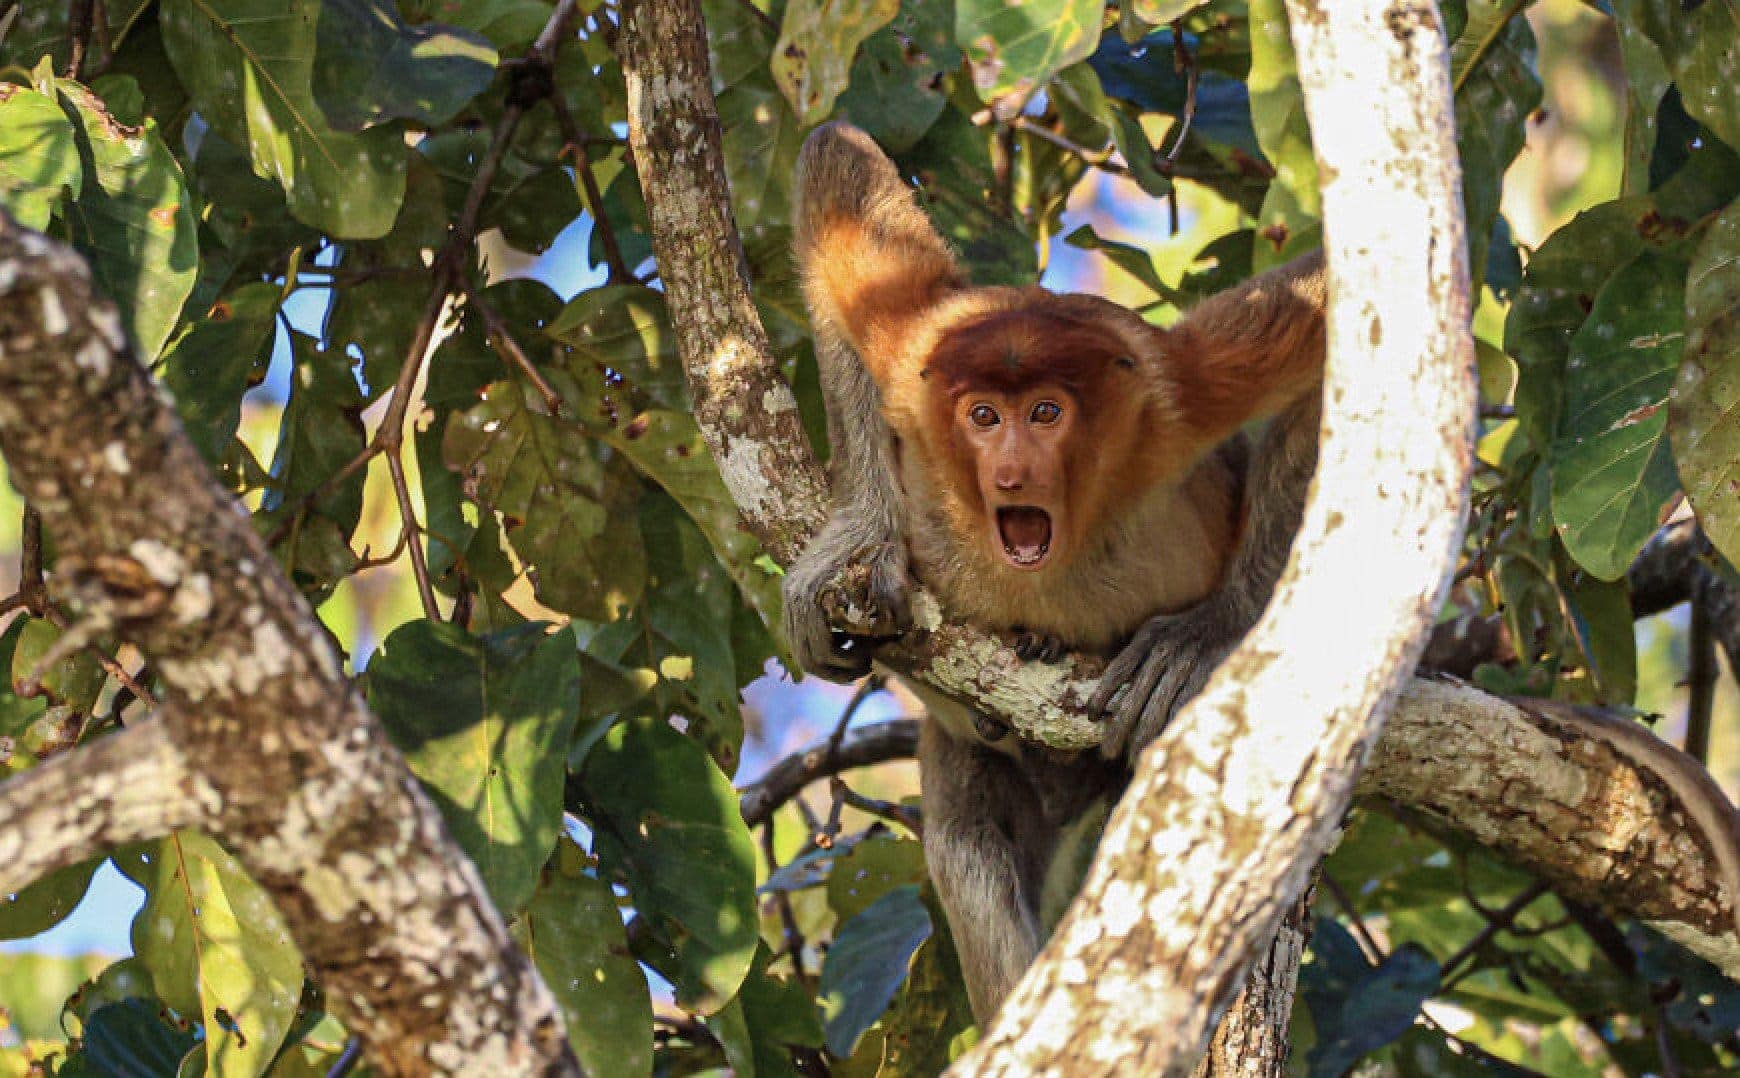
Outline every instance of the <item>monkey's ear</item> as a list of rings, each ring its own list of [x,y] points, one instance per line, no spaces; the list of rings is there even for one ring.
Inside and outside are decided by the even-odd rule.
[[[797,164],[794,248],[811,317],[822,345],[836,338],[851,346],[878,381],[885,385],[890,366],[898,362],[918,323],[947,293],[963,283],[955,260],[891,162],[867,134],[845,123],[828,123],[807,138]]]

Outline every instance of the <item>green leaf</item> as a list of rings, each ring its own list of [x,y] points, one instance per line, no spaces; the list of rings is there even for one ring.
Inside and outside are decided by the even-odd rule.
[[[633,902],[653,933],[658,954],[646,956],[675,986],[679,1005],[705,1015],[715,1012],[733,997],[749,970],[758,944],[754,846],[730,781],[694,742],[670,727],[664,720],[643,716],[618,723],[586,757],[581,779],[588,819],[594,826],[598,856],[626,878]]]
[[[604,429],[617,419],[650,407],[688,411],[689,401],[683,370],[662,293],[639,285],[609,285],[581,292],[566,304],[546,329],[547,334],[571,348],[569,368],[597,398],[584,401],[597,412],[582,412],[581,419],[589,428]]]
[[[946,70],[925,52],[903,46],[900,36],[891,28],[885,28],[866,39],[852,67],[845,91],[839,97],[840,115],[864,130],[891,153],[902,153],[916,143],[946,108],[946,100],[935,87]]]
[[[1275,171],[1259,214],[1252,266],[1259,271],[1285,262],[1319,243],[1322,211],[1316,168],[1284,3],[1280,0],[1253,0],[1250,6],[1251,62],[1248,84],[1252,122],[1260,148]]]
[[[207,463],[216,466],[239,430],[242,396],[265,375],[271,352],[280,296],[279,288],[267,281],[241,286],[218,303],[207,316],[178,337],[165,356],[160,375],[169,390],[184,427]]]
[[[101,291],[118,305],[124,325],[145,361],[158,357],[198,276],[197,225],[179,165],[151,121],[138,129],[116,123],[93,93],[73,82],[58,79],[55,84],[63,108],[77,125],[80,160],[90,162],[78,198],[62,210],[74,245],[90,260],[93,276]]]
[[[572,628],[547,635],[543,623],[532,623],[477,638],[450,624],[413,621],[394,630],[368,667],[368,702],[441,809],[458,842],[476,864],[498,908],[512,914],[528,901],[561,830],[563,757],[579,706],[579,672]]]
[[[202,115],[218,133],[237,146],[248,148],[255,174],[276,180],[286,191],[291,212],[299,219],[339,238],[369,238],[383,235],[392,225],[404,193],[407,150],[401,128],[391,123],[357,134],[335,130],[320,111],[312,91],[320,0],[164,0],[160,17],[166,50]]]
[[[1541,103],[1542,89],[1536,70],[1535,38],[1519,6],[1508,0],[1475,0],[1467,6],[1467,23],[1451,47],[1451,71],[1455,95],[1457,141],[1463,176],[1463,191],[1471,271],[1476,295],[1487,267],[1488,250],[1498,218],[1503,177],[1524,144],[1526,122]]]
[[[352,360],[340,351],[322,348],[313,336],[291,332],[292,358],[291,389],[271,470],[279,485],[264,507],[269,510],[293,501],[314,490],[362,450],[364,429],[359,416],[364,401],[354,376]],[[347,531],[354,527],[360,515],[362,494],[360,479],[342,484],[314,503],[316,508],[345,525]]]
[[[1025,98],[1043,86],[1056,72],[1091,55],[1100,42],[1103,4],[1097,0],[1034,0],[1014,6],[1001,0],[956,0],[955,40],[970,61],[974,83],[985,100],[993,102],[1006,96]]]
[[[770,66],[774,79],[789,104],[807,127],[825,119],[849,81],[849,71],[860,44],[894,19],[899,7],[898,0],[790,0],[785,7],[780,36],[774,47]]]
[[[1679,474],[1705,533],[1731,563],[1740,564],[1740,203],[1739,199],[1728,206],[1710,227],[1696,250],[1686,282],[1686,351],[1674,388],[1668,429]]]
[[[184,832],[162,840],[141,882],[149,897],[133,923],[133,949],[150,971],[158,996],[184,1016],[199,1016],[205,1027],[206,1074],[251,1076],[263,1073],[284,1039],[297,1010],[303,982],[302,960],[273,902],[216,843],[202,835]]]
[[[1657,113],[1671,82],[1661,51],[1644,31],[1639,15],[1643,0],[1612,0],[1612,8],[1624,71],[1624,86],[1626,113],[1624,125],[1625,164],[1621,193],[1625,195],[1641,194],[1648,190],[1651,158],[1657,139]]]
[[[957,108],[949,108],[912,150],[897,159],[903,174],[916,176],[920,184],[918,200],[936,227],[960,255],[978,284],[1033,284],[1038,272],[1034,242],[1015,221],[996,207],[996,182],[987,139],[991,136]]]
[[[1688,5],[1679,0],[1637,0],[1635,6],[1621,5],[1616,11],[1629,22],[1635,22],[1656,43],[1679,90],[1686,111],[1732,148],[1740,150],[1740,33],[1736,33],[1736,12],[1731,0]]]
[[[1131,44],[1113,35],[1107,35],[1087,64],[1096,72],[1106,93],[1141,110],[1177,116],[1183,112],[1188,94],[1188,76],[1175,67],[1172,31],[1162,30]],[[1257,160],[1262,154],[1252,123],[1250,94],[1245,81],[1211,69],[1198,71],[1196,110],[1191,127],[1192,134],[1234,148]],[[1202,43],[1192,35],[1186,35],[1186,44],[1199,49]]]
[[[932,918],[919,897],[918,886],[910,885],[887,892],[864,910],[841,925],[828,952],[821,973],[818,992],[829,1051],[839,1058],[849,1058],[863,1033],[880,1018],[907,977],[913,955],[932,933]]]
[[[1418,945],[1406,944],[1394,950],[1376,967],[1367,964],[1351,934],[1336,921],[1319,918],[1312,934],[1312,957],[1300,971],[1300,993],[1314,1021],[1318,1042],[1308,1058],[1310,1075],[1329,1078],[1348,1072],[1362,1057],[1404,1035],[1418,1017],[1422,1003],[1438,988],[1440,970],[1436,961]]]
[[[692,720],[689,731],[727,771],[736,769],[743,731],[733,625],[738,601],[731,579],[719,569],[716,555],[695,525],[671,498],[655,491],[642,501],[639,524],[652,570],[645,599],[629,616],[597,629],[586,649],[596,657],[626,668],[656,671],[655,710],[660,714],[681,714]]]
[[[1678,487],[1666,439],[1666,405],[1684,342],[1683,292],[1686,266],[1679,258],[1647,252],[1627,263],[1603,285],[1586,320],[1572,337],[1566,367],[1566,394],[1550,456],[1553,518],[1568,551],[1585,568],[1602,580],[1618,580],[1660,522],[1660,512]]]
[[[888,834],[881,834],[865,839],[836,861],[829,875],[827,888],[829,905],[840,923],[846,922],[892,891],[921,883],[928,878],[922,848],[917,841]]]
[[[407,25],[391,0],[322,0],[312,81],[313,94],[328,122],[340,131],[356,131],[393,119],[405,119],[423,127],[445,123],[492,82],[498,57],[494,48],[478,33],[432,23]]]
[[[740,228],[748,232],[765,221],[783,223],[790,217],[792,175],[806,129],[768,74],[758,71],[739,80],[718,98],[718,109],[723,128],[723,150],[731,189],[733,214]]]
[[[727,1058],[738,1074],[764,1078],[797,1077],[790,1050],[792,1046],[819,1048],[823,1043],[823,1033],[815,1005],[801,981],[776,977],[767,968],[774,958],[765,941],[760,943],[751,969],[734,1000],[705,1023],[723,1045]]]
[[[646,978],[637,962],[629,955],[618,901],[607,883],[584,872],[585,855],[570,838],[562,837],[527,906],[510,928],[517,942],[531,958],[561,1005],[571,1046],[586,1072],[631,1077],[649,1075],[653,1063],[652,1007]]]
[[[103,859],[99,858],[62,868],[43,877],[16,893],[0,895],[0,939],[23,939],[40,934],[60,923],[76,908],[88,889],[91,878]]]
[[[82,1060],[86,1073],[97,1075],[175,1075],[182,1060],[197,1046],[195,1033],[172,1024],[155,1001],[133,998],[105,1005],[93,1012],[85,1025]]]
[[[503,515],[508,538],[523,560],[536,567],[535,587],[541,603],[597,622],[615,620],[638,600],[646,584],[646,559],[633,513],[641,489],[620,459],[602,460],[594,443],[569,421],[547,415],[535,389],[519,381],[503,381],[485,388],[482,402],[452,418],[447,425],[443,452],[449,467],[463,476],[474,499],[485,508]]]
[[[73,125],[53,99],[30,88],[9,83],[0,83],[0,205],[28,228],[46,230],[52,213],[65,195],[78,196],[82,178]]]
[[[1593,676],[1599,692],[1599,702],[1611,706],[1630,707],[1634,701],[1637,684],[1636,632],[1628,587],[1623,577],[1615,582],[1601,581],[1588,574],[1573,574],[1573,579],[1562,587],[1572,615],[1569,626]]]

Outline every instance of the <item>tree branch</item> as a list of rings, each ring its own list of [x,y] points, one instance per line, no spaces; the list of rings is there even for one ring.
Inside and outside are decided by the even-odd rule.
[[[211,476],[161,395],[127,347],[115,307],[95,294],[88,269],[76,254],[0,214],[0,446],[13,481],[41,517],[57,548],[52,587],[83,620],[111,626],[146,655],[157,673],[164,733],[179,747],[187,771],[201,776],[200,805],[247,870],[272,896],[336,1012],[368,1043],[375,1068],[386,1074],[423,1074],[465,1067],[500,1074],[577,1073],[554,1000],[511,942],[472,865],[452,844],[440,817],[354,689],[307,604],[279,570],[246,514]],[[84,766],[82,752],[64,766],[97,791],[107,780]],[[42,841],[0,817],[5,842]]]
[[[160,838],[178,829],[209,827],[214,817],[218,795],[202,777],[188,769],[185,757],[169,737],[162,719],[154,718],[51,759],[0,784],[0,893],[15,893],[53,871],[103,855],[113,846]]]

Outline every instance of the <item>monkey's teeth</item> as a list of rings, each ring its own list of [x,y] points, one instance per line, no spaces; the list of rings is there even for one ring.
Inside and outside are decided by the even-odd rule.
[[[1049,514],[1040,508],[1029,506],[1000,507],[997,512],[997,523],[1005,553],[1014,564],[1021,566],[1033,565],[1042,561],[1048,552],[1052,529]]]

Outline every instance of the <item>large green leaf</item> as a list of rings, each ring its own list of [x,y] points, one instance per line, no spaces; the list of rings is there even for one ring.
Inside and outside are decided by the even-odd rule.
[[[1661,511],[1678,487],[1666,439],[1667,401],[1684,343],[1684,260],[1665,254],[1644,252],[1614,273],[1596,296],[1592,310],[1570,341],[1564,402],[1550,454],[1553,518],[1567,549],[1580,564],[1603,581],[1620,578],[1659,523]]]
[[[1283,0],[1252,0],[1250,6],[1251,64],[1248,82],[1252,123],[1260,147],[1275,171],[1258,216],[1253,265],[1258,270],[1283,263],[1318,244],[1322,213],[1315,159]]]
[[[1732,0],[1688,4],[1680,0],[1640,0],[1635,4],[1621,4],[1615,13],[1637,24],[1656,43],[1677,86],[1686,111],[1735,150],[1740,150],[1740,7]]]
[[[823,966],[818,991],[828,1048],[836,1057],[847,1058],[851,1055],[861,1035],[880,1018],[907,977],[913,955],[932,933],[932,918],[919,897],[918,886],[910,885],[891,890],[839,927]]]
[[[1731,203],[1710,228],[1695,252],[1686,282],[1685,309],[1687,338],[1684,359],[1675,385],[1669,427],[1678,473],[1706,534],[1731,563],[1740,564],[1740,202]]]
[[[865,40],[852,67],[848,84],[839,99],[840,115],[869,133],[889,153],[903,153],[918,141],[941,114],[947,103],[940,89],[941,78],[960,64],[961,55],[953,40],[953,9],[948,0],[907,0],[892,23]]]
[[[46,931],[62,921],[76,908],[88,889],[91,878],[101,862],[101,858],[60,868],[15,893],[0,895],[0,939],[24,939]]]
[[[1648,190],[1651,156],[1657,139],[1657,113],[1671,80],[1661,50],[1644,31],[1639,15],[1644,0],[1611,0],[1623,66],[1626,110],[1624,133],[1625,158],[1622,195],[1641,194]]]
[[[608,883],[585,872],[585,855],[570,838],[562,837],[527,906],[510,927],[514,937],[533,962],[561,1005],[571,1045],[587,1073],[633,1078],[651,1073],[653,1059],[652,1010],[647,980],[638,963],[629,955],[618,902]]]
[[[1363,1056],[1403,1035],[1419,1017],[1421,1004],[1439,987],[1439,966],[1426,951],[1411,943],[1396,949],[1377,966],[1368,965],[1350,933],[1337,922],[1319,918],[1312,936],[1312,958],[1300,970],[1300,995],[1310,1010],[1318,1041],[1309,1058],[1309,1074],[1326,1078],[1347,1073]]]
[[[235,437],[240,421],[242,396],[265,375],[280,301],[280,288],[268,282],[255,282],[236,289],[177,339],[166,355],[160,373],[189,436],[209,464],[216,464]]]
[[[124,866],[147,891],[147,901],[132,923],[133,949],[149,970],[158,996],[181,1014],[203,1021],[206,1074],[251,1078],[263,1073],[284,1039],[297,1010],[303,983],[302,960],[281,917],[265,892],[254,883],[227,852],[206,836],[185,832],[163,839],[143,868]]]
[[[1535,72],[1535,38],[1519,7],[1508,0],[1475,0],[1467,5],[1465,26],[1451,47],[1451,71],[1455,95],[1455,111],[1469,249],[1469,263],[1477,290],[1486,270],[1488,253],[1497,221],[1503,177],[1524,144],[1526,122],[1540,104],[1543,89]]]
[[[197,225],[180,167],[151,121],[136,129],[123,126],[110,116],[95,94],[75,83],[61,79],[54,84],[64,108],[77,125],[80,158],[89,163],[78,198],[63,210],[74,244],[91,262],[93,275],[102,292],[117,303],[126,327],[144,360],[154,359],[161,351],[198,276]]]
[[[544,624],[528,624],[477,638],[450,624],[413,621],[392,632],[368,667],[368,701],[441,809],[458,842],[476,864],[498,908],[512,914],[528,901],[561,830],[563,758],[579,705],[579,672],[571,628],[546,635]]]
[[[898,0],[791,0],[786,5],[770,65],[775,82],[804,125],[813,125],[825,118],[848,83],[851,66],[861,44],[893,19],[899,8]]]
[[[431,127],[444,123],[491,83],[498,58],[494,48],[478,33],[432,23],[409,25],[401,18],[393,0],[322,0],[318,26],[318,44],[312,78],[312,91],[328,122],[338,130],[353,131],[394,119],[403,119]]]
[[[645,585],[646,561],[633,513],[641,487],[620,459],[602,459],[595,444],[569,421],[545,414],[543,401],[531,386],[516,380],[489,385],[478,405],[455,415],[446,428],[444,455],[449,467],[463,476],[477,503],[504,516],[509,539],[523,560],[536,567],[535,585],[540,601],[556,609],[601,622],[615,619],[637,601]]]
[[[311,92],[321,0],[164,0],[161,20],[167,53],[203,116],[226,140],[248,149],[255,173],[276,180],[285,190],[294,216],[339,238],[368,238],[383,235],[392,225],[404,192],[407,149],[401,128],[391,123],[355,135],[335,129],[325,118]]]
[[[730,782],[698,746],[661,719],[645,716],[620,722],[588,753],[580,778],[587,816],[595,831],[597,854],[626,879],[633,902],[653,934],[655,953],[645,957],[674,984],[680,1005],[700,1013],[713,1013],[730,1000],[749,971],[759,938],[755,896],[755,849]]]
[[[51,213],[65,195],[78,196],[82,178],[73,125],[53,99],[29,88],[9,83],[0,83],[0,205],[26,226],[39,230],[47,228]]]
[[[773,975],[767,969],[774,958],[766,943],[762,942],[736,999],[705,1022],[722,1044],[728,1060],[738,1075],[752,1075],[756,1078],[798,1078],[800,1072],[794,1067],[791,1046],[818,1048],[823,1045],[823,1033],[815,1005],[802,982]]]
[[[797,155],[806,130],[768,74],[759,71],[742,78],[717,99],[723,128],[723,150],[731,188],[733,216],[741,228],[748,231],[765,222],[786,222],[791,210],[791,182]]]
[[[988,102],[1009,95],[1024,97],[1041,88],[1057,71],[1090,55],[1099,44],[1104,6],[1099,0],[1033,0],[1020,4],[1009,4],[1001,0],[956,0],[955,39],[971,63],[975,85]]]

